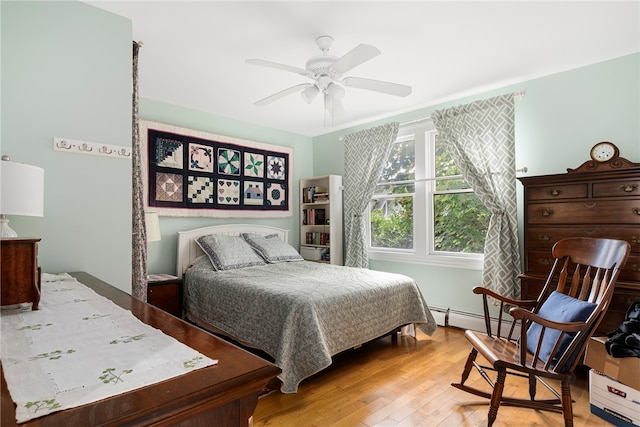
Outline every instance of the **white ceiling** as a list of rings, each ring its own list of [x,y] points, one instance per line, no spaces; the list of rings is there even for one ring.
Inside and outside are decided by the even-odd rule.
[[[85,2],[133,20],[133,40],[144,42],[139,58],[140,96],[308,136],[314,136],[488,90],[595,63],[640,51],[640,1],[586,1],[504,1],[500,2],[478,1],[313,1],[89,1]],[[348,87],[343,102],[347,114],[332,125],[325,125],[321,96],[309,105],[296,93],[263,107],[254,106],[254,102],[284,89],[311,80],[295,73],[246,64],[246,58],[262,59],[303,68],[307,59],[320,53],[314,41],[320,35],[330,35],[335,39],[330,53],[339,57],[361,43],[376,46],[383,53],[350,71],[348,75],[412,85],[412,94],[403,98]]]

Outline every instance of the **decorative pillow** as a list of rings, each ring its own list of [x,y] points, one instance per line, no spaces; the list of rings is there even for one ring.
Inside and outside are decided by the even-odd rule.
[[[266,264],[263,260],[242,237],[238,236],[216,235],[201,236],[196,241],[209,258],[215,270],[229,270],[261,265]]]
[[[596,307],[596,304],[576,299],[566,295],[557,291],[553,291],[541,307],[538,313],[541,317],[558,322],[582,322],[586,321]],[[547,327],[545,332],[540,351],[540,359],[546,362],[551,355],[553,347],[561,332]],[[533,322],[527,332],[527,350],[533,354],[536,349],[542,329],[541,325]],[[575,333],[566,333],[563,337],[557,352],[554,356],[553,363],[554,365],[567,347],[575,335]],[[561,368],[560,371],[566,371],[573,362],[575,355],[569,359],[566,365]]]
[[[202,255],[198,257],[197,257],[195,261],[189,266],[189,268],[193,268],[195,270],[210,270],[217,271],[211,262],[211,261],[208,255]]]
[[[302,261],[303,259],[301,255],[290,245],[279,238],[277,234],[268,235],[266,236],[255,234],[243,233],[242,236],[268,263],[274,263],[292,261]]]

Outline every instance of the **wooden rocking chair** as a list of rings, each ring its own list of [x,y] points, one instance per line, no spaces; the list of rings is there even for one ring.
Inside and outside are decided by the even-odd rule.
[[[590,238],[568,238],[557,242],[552,249],[554,263],[541,293],[536,300],[515,300],[501,296],[485,288],[477,287],[472,290],[483,297],[486,334],[467,330],[465,336],[472,346],[459,383],[452,384],[455,388],[489,399],[488,426],[494,424],[500,404],[559,412],[563,412],[565,426],[573,426],[573,416],[570,383],[576,380],[574,371],[580,361],[588,341],[600,323],[611,301],[616,280],[628,257],[630,246],[626,241]],[[504,397],[503,391],[507,374],[528,378],[530,398]],[[487,392],[465,385],[473,366],[492,387],[493,392]],[[489,298],[497,299],[500,308],[496,331],[493,332],[488,306]],[[513,319],[508,335],[501,335],[502,314],[505,304],[515,306],[508,311]],[[556,398],[535,400],[537,380],[549,389]],[[562,392],[558,392],[544,379],[554,379],[560,381]],[[476,360],[478,353],[489,362],[489,366],[481,366]],[[487,370],[497,371],[495,383],[490,379]],[[520,334],[514,333],[516,324],[520,324]]]

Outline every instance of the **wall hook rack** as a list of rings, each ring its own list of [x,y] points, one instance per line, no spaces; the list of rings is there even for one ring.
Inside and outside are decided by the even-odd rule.
[[[131,149],[127,147],[91,142],[69,139],[70,138],[53,137],[53,147],[54,151],[60,151],[72,153],[96,155],[110,157],[127,159],[131,159]]]

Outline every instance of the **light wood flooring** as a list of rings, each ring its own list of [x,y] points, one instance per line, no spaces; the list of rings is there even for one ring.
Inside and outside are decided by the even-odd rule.
[[[333,426],[358,427],[389,426],[485,426],[488,407],[482,399],[451,387],[450,383],[458,380],[470,348],[460,329],[439,327],[431,337],[418,332],[417,340],[411,337],[399,337],[397,344],[393,344],[388,336],[336,357],[332,366],[319,374],[302,382],[297,394],[286,394],[276,391],[260,399],[253,418],[253,427],[270,426],[278,427]],[[500,408],[494,426],[563,426],[562,414],[505,406]],[[574,404],[574,422],[576,426],[606,426],[610,424],[589,412],[588,370],[580,368],[577,381],[571,387]],[[508,376],[504,395],[527,396],[527,380]],[[486,384],[475,371],[466,384],[482,387]],[[544,387],[539,386],[539,396],[546,395]]]

